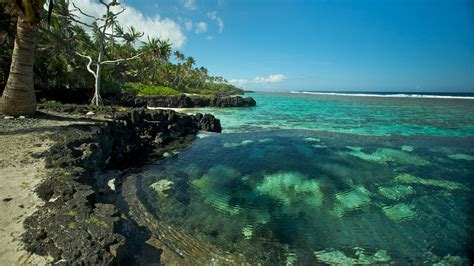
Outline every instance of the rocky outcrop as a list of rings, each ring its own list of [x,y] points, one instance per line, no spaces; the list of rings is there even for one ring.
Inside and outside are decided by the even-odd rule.
[[[27,250],[42,255],[51,255],[57,264],[101,264],[130,263],[131,254],[127,254],[128,246],[133,246],[123,232],[125,227],[130,228],[131,221],[124,218],[124,214],[119,212],[115,205],[115,198],[121,187],[121,169],[125,168],[149,149],[162,146],[175,140],[185,142],[188,136],[192,136],[200,129],[221,132],[220,121],[211,115],[202,115],[190,116],[169,110],[157,110],[135,109],[125,112],[110,108],[94,108],[94,115],[110,116],[110,119],[90,120],[91,123],[66,128],[51,137],[55,142],[52,148],[44,154],[47,167],[52,169],[50,177],[38,187],[37,192],[46,204],[25,221],[26,232],[23,237]],[[58,106],[54,107],[41,106],[41,110],[52,109],[56,112],[82,113],[91,107]]]
[[[244,98],[239,96],[216,96],[212,97],[196,96],[189,96],[182,94],[181,95],[161,96],[124,96],[111,100],[110,104],[132,107],[157,107],[180,108],[212,107],[251,107],[256,105],[256,102],[253,98],[249,97]]]
[[[220,123],[221,122],[212,115],[208,114],[201,114],[199,113],[194,116],[195,121],[199,124],[198,125],[200,130],[202,130],[212,132],[221,132],[222,130]]]

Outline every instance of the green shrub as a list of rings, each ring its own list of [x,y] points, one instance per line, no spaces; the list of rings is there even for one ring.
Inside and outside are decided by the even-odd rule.
[[[168,87],[151,85],[140,83],[126,83],[122,88],[122,93],[127,94],[143,96],[149,96],[170,95],[175,95],[181,93],[176,90]]]
[[[186,90],[187,93],[199,94],[206,95],[215,95],[215,91],[214,91],[207,89],[188,88]]]
[[[51,105],[61,105],[62,103],[58,101],[53,100],[49,100],[45,98],[41,98],[39,101],[40,104]]]
[[[140,91],[139,87],[139,83],[127,83],[122,86],[122,92],[123,94],[132,95],[138,95],[139,91]]]

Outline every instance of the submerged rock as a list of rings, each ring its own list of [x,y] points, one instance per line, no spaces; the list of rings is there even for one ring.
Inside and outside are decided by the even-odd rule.
[[[242,233],[245,239],[251,239],[253,234],[253,229],[252,225],[245,225],[242,229]]]
[[[414,150],[414,147],[412,146],[405,145],[401,147],[401,149],[402,151],[411,152]]]
[[[465,160],[472,161],[474,160],[474,156],[465,154],[455,153],[457,154],[454,154],[448,155],[449,158],[457,160]]]
[[[426,179],[418,177],[408,174],[401,174],[394,178],[397,183],[413,184],[438,187],[443,188],[450,190],[463,189],[467,189],[465,186],[457,182],[445,180],[443,179]]]
[[[400,203],[392,206],[386,206],[382,208],[385,215],[390,219],[394,221],[399,222],[412,219],[416,216],[416,213],[414,212],[410,206],[404,203]]]
[[[398,186],[386,187],[379,187],[378,190],[380,194],[389,199],[394,200],[400,200],[410,195],[415,193],[415,191],[411,186],[399,185]]]
[[[367,264],[373,264],[388,263],[391,259],[386,250],[380,250],[372,255],[367,255],[364,249],[356,247],[355,250],[355,257],[350,257],[345,254],[341,251],[337,250],[324,250],[313,252],[317,260],[323,263],[341,265]]]
[[[232,148],[241,146],[245,146],[253,143],[253,141],[251,140],[243,140],[243,141],[235,143],[224,143],[224,147],[227,148]]]
[[[225,165],[217,165],[208,170],[208,172],[198,179],[193,179],[191,183],[204,197],[206,203],[212,206],[219,211],[225,213],[232,215],[239,213],[241,209],[240,206],[234,205],[230,203],[231,198],[232,197],[226,194],[227,185],[232,183],[236,179],[240,179],[240,173],[233,168]]]
[[[308,179],[308,177],[298,172],[281,172],[268,175],[265,176],[263,182],[256,187],[256,191],[262,194],[265,194],[281,203],[285,207],[283,211],[289,213],[297,212],[301,209],[297,205],[304,205],[308,207],[316,208],[322,205],[324,197],[319,184],[316,180]]]
[[[339,201],[335,206],[333,212],[339,217],[343,216],[345,212],[360,208],[370,203],[371,201],[370,197],[371,193],[363,186],[358,186],[353,189],[346,192],[337,193],[335,198]]]
[[[160,198],[164,198],[167,196],[164,192],[170,189],[171,189],[174,184],[174,182],[164,179],[163,179],[156,182],[149,186],[158,194]]]
[[[416,165],[421,166],[429,164],[429,162],[423,159],[418,156],[409,154],[403,151],[387,148],[381,148],[372,153],[366,153],[360,150],[355,150],[355,149],[347,153],[364,160],[371,161],[383,164],[395,163],[399,164],[403,164]]]

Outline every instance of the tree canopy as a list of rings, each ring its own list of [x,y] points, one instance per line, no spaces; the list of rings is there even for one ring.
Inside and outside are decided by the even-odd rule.
[[[210,75],[205,67],[196,65],[197,61],[191,56],[186,56],[178,50],[173,51],[171,43],[165,39],[153,37],[147,37],[145,42],[138,41],[144,34],[134,27],[125,28],[115,22],[113,28],[103,41],[103,61],[113,61],[119,58],[129,58],[139,54],[142,59],[125,61],[110,65],[102,69],[100,76],[102,80],[102,93],[109,94],[129,93],[131,84],[139,88],[148,87],[165,87],[172,90],[150,90],[158,92],[163,91],[169,92],[207,94],[243,94],[242,90],[228,83],[224,78]],[[68,4],[68,0],[59,0],[55,2],[49,23],[47,19],[41,19],[34,63],[35,89],[40,90],[58,90],[77,89],[93,91],[95,80],[87,68],[87,61],[79,55],[87,55],[97,59],[101,48],[99,35],[97,31],[83,26],[84,22],[79,20],[77,7]],[[8,73],[13,43],[14,23],[16,17],[2,8],[0,12],[0,61],[2,66],[0,74],[0,85],[3,89]],[[48,12],[44,11],[39,15],[46,17]]]

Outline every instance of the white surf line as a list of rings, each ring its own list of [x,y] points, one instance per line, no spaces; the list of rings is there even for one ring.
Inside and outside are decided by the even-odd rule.
[[[470,99],[470,100],[474,99],[474,97],[468,96],[452,96],[432,95],[410,94],[384,94],[386,95],[378,94],[356,93],[353,94],[349,93],[337,93],[327,92],[329,93],[321,92],[304,92],[292,91],[291,93],[301,94],[322,95],[343,96],[366,97],[371,97],[394,98],[429,98],[434,99],[432,98],[439,99]]]

